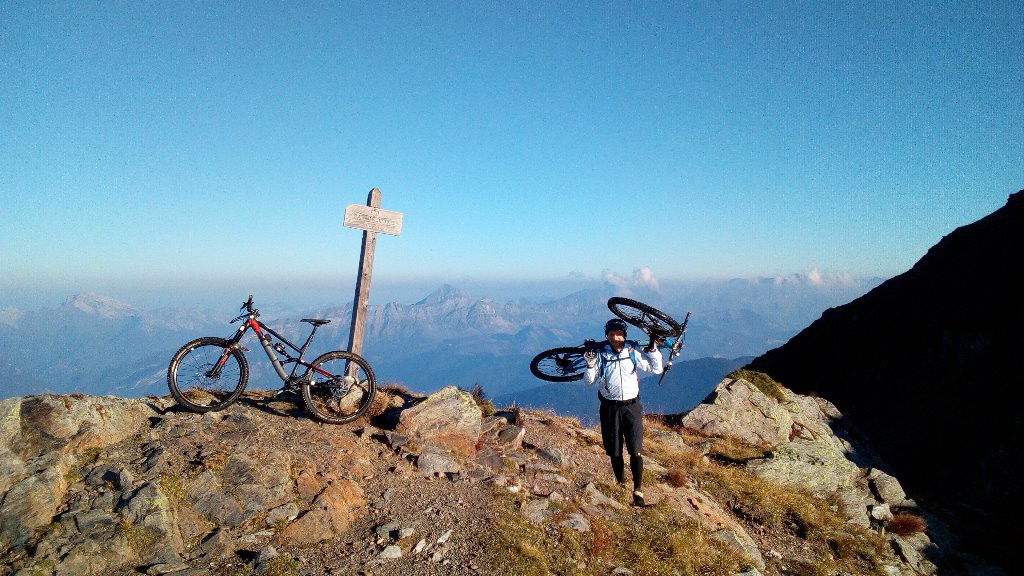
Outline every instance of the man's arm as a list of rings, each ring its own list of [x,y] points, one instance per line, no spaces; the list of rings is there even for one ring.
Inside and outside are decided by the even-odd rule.
[[[591,351],[584,354],[584,357],[587,362],[587,367],[583,375],[583,380],[586,385],[590,386],[596,381],[598,376],[597,359],[597,354]]]
[[[663,373],[663,357],[659,348],[655,347],[654,350],[648,350],[645,348],[637,362],[639,370],[655,375]]]

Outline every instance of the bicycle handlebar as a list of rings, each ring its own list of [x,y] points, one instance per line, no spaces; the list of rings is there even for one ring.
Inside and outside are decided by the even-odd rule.
[[[251,315],[259,317],[259,313],[258,309],[253,308],[253,296],[250,294],[247,299],[240,308],[241,314],[231,321],[230,323],[234,323]]]

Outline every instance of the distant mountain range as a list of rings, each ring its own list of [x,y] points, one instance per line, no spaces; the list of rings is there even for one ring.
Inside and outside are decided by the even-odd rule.
[[[799,275],[790,277],[698,283],[656,291],[638,286],[607,286],[541,302],[522,299],[505,302],[471,297],[451,285],[444,285],[414,304],[391,303],[369,307],[364,352],[382,384],[398,383],[416,392],[430,392],[450,383],[467,389],[479,383],[491,399],[509,395],[522,405],[533,394],[543,397],[545,383],[533,377],[528,368],[531,357],[547,348],[576,344],[589,337],[600,337],[601,327],[611,315],[605,303],[611,295],[628,295],[681,318],[688,311],[693,312],[677,374],[685,373],[685,361],[708,357],[724,360],[756,355],[790,338],[831,306],[847,302],[878,284],[882,280],[855,281],[848,279]],[[229,336],[235,327],[228,324],[234,310],[166,309],[144,311],[100,294],[84,293],[71,297],[59,307],[27,311],[0,307],[0,398],[43,392],[78,392],[132,397],[167,394],[165,372],[170,357],[184,343],[200,335]],[[272,309],[263,309],[263,320],[299,345],[310,328],[298,319],[313,316],[333,321],[319,330],[310,355],[347,346],[352,305],[311,309],[279,318]],[[250,335],[251,388],[276,388],[281,385]],[[707,381],[714,385],[724,372]],[[723,362],[722,370],[736,362]]]

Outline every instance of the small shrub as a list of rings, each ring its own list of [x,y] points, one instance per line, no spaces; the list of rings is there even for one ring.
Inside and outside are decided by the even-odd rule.
[[[678,488],[686,485],[688,477],[685,471],[679,468],[671,468],[666,475],[666,480],[670,486]]]
[[[523,410],[518,404],[514,404],[508,408],[508,412],[509,412],[512,418],[511,423],[517,426],[522,427],[525,422],[525,415]]]
[[[260,568],[260,574],[267,576],[298,576],[300,568],[298,561],[288,555],[283,554],[269,559],[261,564]]]
[[[744,463],[749,460],[764,457],[765,450],[747,444],[734,438],[727,437],[725,438],[717,438],[713,440],[709,447],[709,455],[719,460],[735,463]]]
[[[187,491],[184,480],[179,476],[170,475],[161,478],[158,482],[158,486],[161,492],[173,502],[179,503],[184,501],[187,495]]]
[[[379,390],[393,395],[408,396],[411,394],[407,387],[400,383],[392,382],[386,382],[379,386]]]
[[[897,513],[893,517],[886,525],[888,531],[901,536],[907,536],[915,533],[924,532],[927,528],[927,523],[923,518],[909,513]]]
[[[491,416],[496,412],[496,408],[490,400],[486,398],[486,395],[482,387],[478,384],[474,384],[471,393],[474,400],[482,412],[483,416]]]
[[[744,369],[739,369],[731,373],[726,377],[745,380],[751,383],[766,395],[780,402],[784,402],[786,398],[781,385],[765,373]]]
[[[393,395],[388,391],[380,389],[373,399],[370,406],[368,407],[364,418],[371,419],[378,417],[391,408]]]
[[[129,547],[135,554],[139,554],[151,546],[155,544],[158,539],[158,535],[148,528],[134,525],[126,521],[122,520],[119,525],[119,535],[125,539]]]

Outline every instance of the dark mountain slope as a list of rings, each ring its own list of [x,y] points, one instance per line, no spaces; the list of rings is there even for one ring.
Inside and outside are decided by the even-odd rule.
[[[785,344],[755,359],[748,367],[764,372],[798,392],[816,391],[834,402],[846,416],[859,425],[912,491],[929,496],[957,517],[961,526],[973,530],[974,544],[989,551],[1005,550],[1024,511],[1022,456],[1022,403],[1024,392],[1020,361],[1024,347],[1024,302],[1019,275],[1024,253],[1024,190],[1011,195],[1006,205],[983,219],[954,231],[932,248],[911,270],[886,282],[847,305],[827,310],[822,317]]]

